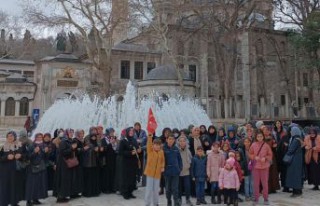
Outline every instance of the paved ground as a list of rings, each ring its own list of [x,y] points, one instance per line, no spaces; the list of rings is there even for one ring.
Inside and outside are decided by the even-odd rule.
[[[117,195],[101,195],[95,198],[82,198],[75,200],[68,202],[70,203],[58,204],[64,206],[144,206],[144,200],[143,202],[144,192],[144,188],[139,188],[138,190],[133,193],[137,196],[137,199],[131,200],[124,200],[121,196]],[[311,191],[310,186],[306,186],[303,196],[298,198],[290,198],[290,194],[286,193],[279,192],[275,194],[270,195],[270,205],[275,206],[319,206],[320,204],[319,197],[320,199],[320,191]],[[55,203],[56,199],[51,197],[45,200],[40,200],[45,204],[41,204],[45,206],[59,205]],[[160,202],[160,206],[166,206],[166,201],[165,196],[161,196]],[[253,204],[250,202],[239,203],[240,206],[250,206]],[[206,196],[206,200],[209,202],[210,198]],[[22,206],[26,204],[23,201],[20,205]],[[261,205],[263,205],[263,202],[261,198]],[[195,203],[195,199],[191,200]]]

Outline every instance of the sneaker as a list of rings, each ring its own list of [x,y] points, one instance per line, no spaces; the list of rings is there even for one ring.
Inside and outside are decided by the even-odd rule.
[[[312,189],[312,190],[317,191],[319,190],[319,186],[314,186]]]
[[[201,205],[201,201],[199,200],[197,200],[196,203],[196,205]]]
[[[269,201],[267,200],[265,200],[264,203],[264,205],[270,205]]]

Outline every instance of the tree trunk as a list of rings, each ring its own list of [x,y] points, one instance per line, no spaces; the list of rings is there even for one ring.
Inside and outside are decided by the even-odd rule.
[[[105,51],[105,49],[101,49],[101,54],[100,65],[99,70],[101,71],[103,78],[103,84],[101,93],[105,99],[111,95],[111,69],[111,62],[112,64],[111,57],[110,53]]]

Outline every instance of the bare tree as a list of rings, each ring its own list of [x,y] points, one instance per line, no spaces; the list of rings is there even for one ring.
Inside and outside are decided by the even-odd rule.
[[[290,25],[290,27],[295,27],[299,29],[303,29],[303,27],[307,20],[309,15],[314,11],[319,10],[320,6],[320,0],[274,0],[275,10],[275,21],[283,25]]]
[[[70,30],[75,30],[82,35],[81,37],[86,47],[86,51],[89,58],[92,63],[94,68],[100,70],[103,77],[103,92],[106,96],[110,95],[110,87],[112,64],[111,52],[114,44],[114,36],[115,30],[119,28],[128,18],[121,9],[126,10],[127,8],[121,1],[101,0],[36,0],[31,2],[26,0],[26,4],[24,10],[29,21],[36,25],[51,27],[58,27],[69,26]],[[47,8],[52,8],[52,12],[46,12],[45,6]],[[116,12],[111,8],[118,7]],[[93,36],[89,38],[90,31]]]

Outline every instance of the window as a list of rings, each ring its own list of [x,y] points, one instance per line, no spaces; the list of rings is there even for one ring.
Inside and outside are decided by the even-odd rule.
[[[137,79],[142,80],[143,78],[143,62],[135,62],[134,67],[134,79]]]
[[[214,61],[210,58],[208,60],[208,80],[210,81],[214,81],[215,71],[214,65]]]
[[[20,106],[19,115],[21,116],[25,116],[29,115],[29,102],[28,98],[25,97],[21,99],[20,102]]]
[[[195,82],[197,80],[196,65],[189,65],[189,79]]]
[[[15,100],[11,97],[6,100],[5,111],[5,116],[14,116],[15,114]]]
[[[281,105],[284,106],[286,105],[286,99],[285,95],[281,95]]]
[[[243,79],[242,64],[242,62],[240,58],[238,58],[237,63],[237,72],[236,70],[237,79],[238,81],[242,81]]]
[[[10,73],[14,73],[21,74],[22,71],[18,70],[9,70]]]
[[[184,56],[184,42],[183,44],[182,40],[178,40],[177,45],[177,54],[183,56]]]
[[[308,79],[308,73],[303,73],[303,85],[304,87],[308,87],[309,84]]]
[[[148,73],[153,69],[156,67],[156,63],[154,62],[148,62],[147,65],[147,73]]]
[[[31,78],[35,77],[34,76],[34,71],[24,71],[24,77]]]
[[[121,79],[130,79],[130,61],[121,61]]]
[[[262,56],[264,51],[262,50],[264,50],[263,45],[263,43],[261,39],[258,39],[256,43],[256,52],[257,56]]]

